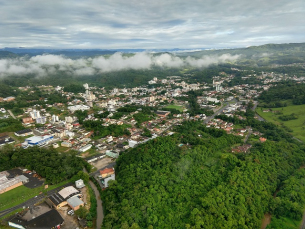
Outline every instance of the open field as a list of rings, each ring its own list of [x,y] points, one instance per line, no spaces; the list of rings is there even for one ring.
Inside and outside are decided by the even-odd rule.
[[[268,108],[257,108],[256,111],[258,114],[266,120],[274,123],[278,125],[282,125],[292,130],[292,135],[301,140],[305,142],[305,105],[292,105],[287,107],[279,108],[271,108],[272,112],[263,112],[263,110],[268,110]],[[286,121],[279,120],[279,116],[284,115],[289,115],[293,113],[298,116],[298,119]],[[273,113],[275,112],[281,112],[279,113]]]
[[[179,105],[167,105],[165,108],[175,109],[181,111],[181,113],[184,109],[184,107]]]

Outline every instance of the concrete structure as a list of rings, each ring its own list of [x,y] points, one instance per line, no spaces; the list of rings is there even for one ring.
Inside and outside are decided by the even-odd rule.
[[[85,187],[84,181],[81,179],[80,179],[76,181],[75,182],[76,189],[77,188],[79,189]]]

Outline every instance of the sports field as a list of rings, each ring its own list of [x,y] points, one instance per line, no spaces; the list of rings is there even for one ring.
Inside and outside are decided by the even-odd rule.
[[[181,113],[184,109],[184,107],[179,105],[167,105],[165,108],[175,109],[181,111]]]
[[[262,111],[266,110],[270,110],[267,108],[262,108],[258,107],[256,110],[257,113],[266,120],[274,123],[278,125],[282,125],[292,130],[291,134],[297,138],[305,142],[305,105],[292,105],[287,107],[279,108],[271,108],[271,111],[265,112]],[[279,119],[279,116],[288,115],[290,115],[294,113],[298,118],[296,119],[287,121],[283,121]]]

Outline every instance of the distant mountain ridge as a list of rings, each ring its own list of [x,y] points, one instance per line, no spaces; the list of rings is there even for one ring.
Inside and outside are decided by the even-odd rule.
[[[203,49],[194,49],[196,50],[188,49],[180,49],[176,48],[172,49],[149,49],[151,50],[143,49],[51,49],[23,48],[11,48],[5,47],[7,48],[0,49],[0,56],[1,58],[3,52],[8,52],[19,55],[27,55],[31,56],[47,54],[62,55],[64,55],[68,57],[89,56],[107,55],[117,53],[115,52],[129,53],[146,52],[144,51],[156,53],[161,52],[191,52],[201,50],[205,50]]]

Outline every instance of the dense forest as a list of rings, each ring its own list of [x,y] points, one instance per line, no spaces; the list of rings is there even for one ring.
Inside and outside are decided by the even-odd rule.
[[[241,138],[233,135],[228,135],[225,131],[206,127],[199,122],[190,121],[175,128],[176,134],[170,137],[158,138],[129,151],[118,158],[116,169],[116,179],[104,193],[102,197],[105,209],[103,228],[221,228],[260,228],[264,213],[272,213],[279,219],[286,217],[299,220],[302,215],[302,202],[297,203],[298,199],[304,199],[305,195],[301,188],[294,188],[291,175],[297,176],[298,170],[305,162],[304,147],[293,143],[288,143],[284,136],[277,141],[269,141],[253,145],[249,154],[231,154],[231,147],[241,143]],[[292,197],[289,193],[289,189],[296,189]],[[277,198],[273,195],[279,190]]]
[[[73,153],[69,153],[61,154],[56,151],[52,149],[41,148],[35,147],[31,147],[26,149],[18,148],[20,149],[10,149],[12,148],[2,149],[0,156],[0,171],[11,169],[17,167],[24,167],[30,170],[34,170],[40,175],[45,178],[48,183],[55,184],[60,182],[71,178],[84,168],[85,166],[88,171],[90,171],[91,166],[86,162],[82,159],[78,157]]]
[[[286,105],[282,102],[282,100],[291,100],[293,104],[297,105],[304,104],[305,104],[305,84],[299,84],[292,82],[284,82],[270,88],[269,90],[265,91],[260,95],[259,100],[263,103],[262,106],[269,107],[281,107]]]

